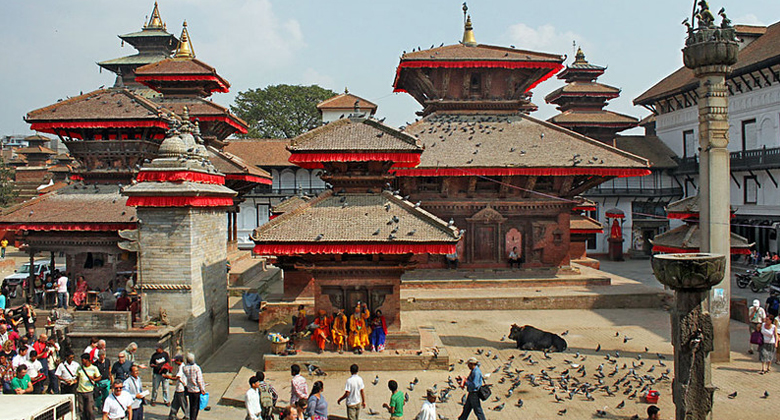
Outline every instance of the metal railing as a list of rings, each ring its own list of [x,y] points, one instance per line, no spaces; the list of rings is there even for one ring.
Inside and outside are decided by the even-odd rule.
[[[775,147],[771,148],[763,147],[764,148],[730,152],[730,165],[731,171],[741,171],[771,169],[776,169],[780,168],[780,147]],[[699,160],[697,155],[692,157],[677,158],[678,167],[674,172],[681,175],[698,173],[699,169]]]
[[[589,190],[584,194],[587,196],[597,196],[601,197],[610,196],[628,195],[635,196],[660,197],[682,197],[683,193],[683,189],[679,187],[665,187],[643,186],[616,186],[602,185]]]

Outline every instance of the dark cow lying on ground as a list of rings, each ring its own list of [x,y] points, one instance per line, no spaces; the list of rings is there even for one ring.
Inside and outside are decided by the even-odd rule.
[[[567,344],[565,340],[558,335],[540,330],[532,326],[528,325],[521,327],[513,323],[510,333],[509,338],[516,341],[518,349],[527,350],[542,350],[556,352],[561,352],[567,350]]]

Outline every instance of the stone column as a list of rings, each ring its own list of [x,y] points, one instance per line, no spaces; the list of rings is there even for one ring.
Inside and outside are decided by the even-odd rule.
[[[730,156],[727,146],[729,141],[728,98],[726,78],[737,59],[738,46],[734,29],[726,24],[721,29],[710,25],[702,27],[700,22],[699,28],[690,31],[683,53],[685,66],[692,69],[699,80],[698,96],[700,158],[699,162],[701,251],[730,255]],[[715,349],[713,353],[713,362],[726,362],[730,361],[730,336],[729,331],[730,309],[730,266],[727,258],[724,281],[709,293],[709,306],[715,333]]]
[[[714,388],[711,383],[710,353],[713,349],[713,323],[706,304],[708,294],[711,287],[722,281],[727,261],[726,255],[706,254],[668,254],[654,256],[652,262],[654,273],[658,280],[675,291],[675,304],[671,313],[672,341],[674,348],[674,376],[672,388],[677,420],[704,420],[712,418],[712,409]]]

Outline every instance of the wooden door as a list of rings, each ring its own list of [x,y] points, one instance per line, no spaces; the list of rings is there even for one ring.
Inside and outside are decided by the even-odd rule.
[[[496,229],[495,226],[476,226],[476,232],[473,238],[474,240],[474,251],[475,261],[496,261],[496,246],[495,233]]]
[[[351,289],[346,289],[346,313],[351,314],[356,306],[358,301],[368,305],[369,303],[367,299],[368,295],[365,288],[361,288],[357,290]]]
[[[511,228],[507,233],[505,239],[505,253],[507,257],[513,248],[517,247],[517,254],[523,262],[524,255],[524,251],[522,241],[522,233],[515,228]]]

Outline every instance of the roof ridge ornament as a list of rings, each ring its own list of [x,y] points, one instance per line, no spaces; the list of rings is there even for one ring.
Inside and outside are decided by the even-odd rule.
[[[153,11],[148,23],[144,25],[144,29],[159,29],[166,30],[166,25],[162,20],[159,11],[157,2],[155,1]]]
[[[175,53],[174,58],[195,58],[194,48],[193,48],[190,37],[188,33],[186,19],[183,23],[182,33],[181,34],[179,44]]]
[[[464,15],[464,32],[462,42],[463,45],[468,46],[476,46],[477,44],[474,34],[470,15],[468,13],[468,7],[465,1],[462,8]]]

